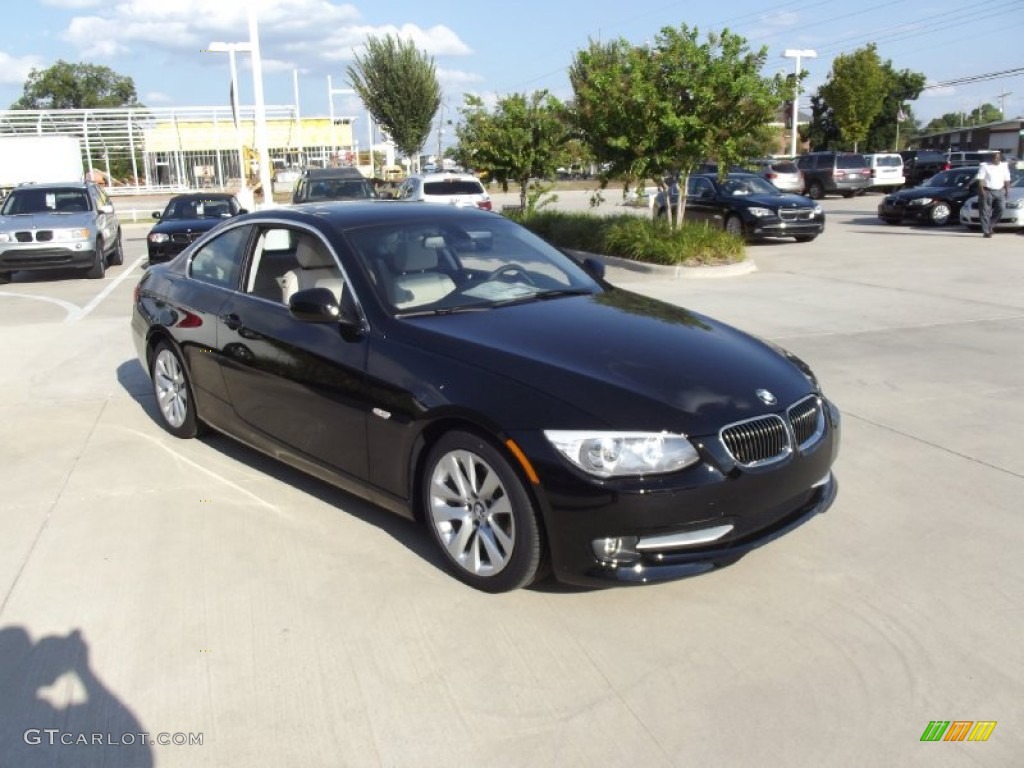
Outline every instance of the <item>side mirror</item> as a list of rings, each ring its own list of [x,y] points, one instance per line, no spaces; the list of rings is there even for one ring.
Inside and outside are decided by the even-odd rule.
[[[113,205],[108,203],[109,204],[100,205],[98,209],[101,212],[107,214],[114,214],[114,209]]]
[[[291,296],[288,305],[290,314],[298,320],[311,323],[335,323],[349,328],[359,326],[359,321],[350,312],[342,309],[339,305],[335,294],[327,288],[318,287],[298,291]]]
[[[248,209],[242,208],[240,208],[237,215],[241,215],[244,214],[249,213]]]
[[[152,218],[158,221],[161,217],[161,212],[155,211],[153,212],[152,213]]]
[[[605,265],[603,261],[594,257],[588,257],[584,259],[582,266],[590,275],[600,280],[604,279],[605,275]]]

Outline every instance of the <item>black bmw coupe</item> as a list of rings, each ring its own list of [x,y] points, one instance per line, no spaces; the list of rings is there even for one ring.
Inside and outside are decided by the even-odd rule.
[[[161,426],[185,439],[212,428],[399,514],[422,520],[454,576],[477,588],[494,592],[520,588],[550,571],[559,580],[575,584],[645,583],[695,574],[729,563],[829,508],[837,493],[832,468],[838,449],[840,417],[809,368],[790,353],[705,316],[611,286],[598,259],[576,261],[499,214],[471,209],[372,202],[312,204],[234,216],[169,262],[149,269],[136,288],[131,328],[139,359],[150,374]]]

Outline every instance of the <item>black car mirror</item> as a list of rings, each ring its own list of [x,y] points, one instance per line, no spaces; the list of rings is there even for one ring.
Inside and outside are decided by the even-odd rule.
[[[359,326],[359,320],[354,316],[351,307],[342,308],[339,304],[336,295],[329,288],[317,287],[297,291],[290,297],[288,305],[291,315],[300,321],[314,323],[336,323],[346,327]]]
[[[152,218],[158,220],[161,218],[161,212],[155,211],[153,212],[152,213]]]
[[[241,215],[244,214],[249,213],[248,209],[242,208],[241,207],[238,211],[237,215]]]
[[[600,280],[605,277],[605,265],[603,261],[594,257],[588,257],[583,260],[582,266],[591,276]]]

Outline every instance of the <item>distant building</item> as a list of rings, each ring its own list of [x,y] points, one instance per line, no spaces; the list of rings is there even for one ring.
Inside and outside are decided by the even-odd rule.
[[[911,144],[917,148],[950,151],[997,149],[1008,155],[1018,158],[1022,157],[1024,124],[1024,118],[1019,117],[981,125],[951,129],[919,136],[911,140]]]

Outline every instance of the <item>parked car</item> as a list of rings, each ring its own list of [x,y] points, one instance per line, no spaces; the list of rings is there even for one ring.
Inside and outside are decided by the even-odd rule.
[[[871,171],[871,182],[870,189],[897,189],[907,183],[904,173],[902,156],[897,153],[871,153],[865,155]]]
[[[906,182],[907,186],[917,186],[929,178],[942,171],[951,169],[950,163],[946,154],[941,151],[916,149],[918,150],[905,150],[898,152],[903,159]]]
[[[8,283],[15,272],[82,268],[88,278],[103,278],[107,265],[119,265],[123,263],[122,237],[120,223],[111,200],[102,188],[91,182],[24,184],[13,189],[4,200],[0,212],[0,283]]]
[[[362,175],[358,169],[353,167],[340,167],[336,168],[305,169],[296,183],[292,199],[293,204],[312,202],[345,201],[359,201],[378,198],[374,183]]]
[[[927,180],[922,185],[897,191],[885,196],[878,206],[878,216],[888,223],[897,224],[907,220],[924,222],[935,225],[943,225],[957,222],[962,204],[977,190],[976,168],[961,168],[941,172]]]
[[[1000,150],[972,150],[970,151],[950,151],[947,156],[951,168],[968,167],[976,169],[984,162],[990,162],[994,156],[1000,152]]]
[[[147,234],[148,255],[150,264],[168,261],[182,251],[189,244],[227,218],[246,212],[234,195],[226,193],[190,193],[172,197],[162,212],[153,212],[152,217],[159,222]]]
[[[802,194],[805,188],[803,175],[796,163],[790,160],[765,159],[763,160],[754,160],[749,164],[752,171],[761,176],[782,192]]]
[[[801,195],[783,193],[760,176],[750,173],[730,172],[722,181],[713,173],[689,175],[684,220],[688,222],[703,222],[749,239],[792,237],[799,242],[810,242],[825,230],[825,214],[821,205]],[[653,214],[656,219],[668,217],[678,201],[678,187],[670,184],[667,190],[663,190],[656,195],[653,206]]]
[[[419,202],[436,203],[479,208],[485,210],[492,210],[492,202],[480,179],[469,173],[440,172],[411,176],[403,181],[395,198],[409,202]]]
[[[1011,184],[1002,215],[998,221],[993,223],[996,229],[1019,229],[1024,228],[1024,173],[1014,170],[1015,178]],[[960,209],[959,220],[961,224],[972,229],[981,229],[979,200],[976,195],[966,200]]]
[[[829,194],[839,194],[847,198],[865,192],[871,184],[870,168],[864,155],[857,153],[828,151],[808,152],[798,157],[796,162],[804,177],[805,194],[813,199],[820,199]]]
[[[729,563],[830,507],[838,489],[831,470],[839,446],[840,418],[807,365],[784,350],[702,315],[614,287],[602,279],[603,265],[594,257],[578,263],[506,217],[460,206],[357,203],[333,206],[281,208],[236,216],[189,247],[178,259],[149,269],[138,283],[130,327],[139,358],[151,377],[158,420],[175,437],[194,438],[207,426],[402,515],[423,521],[444,562],[457,579],[495,593],[528,585],[549,565],[556,579],[577,584],[646,583],[696,574]]]

